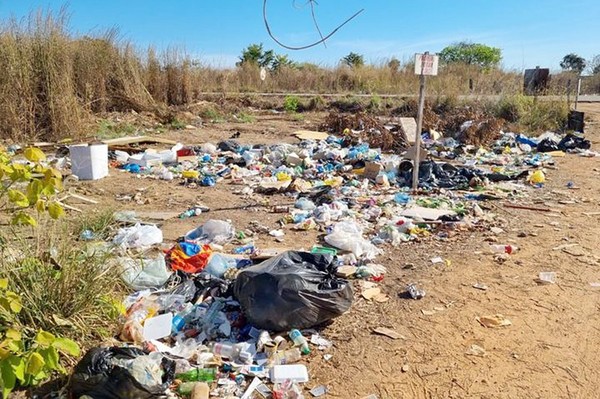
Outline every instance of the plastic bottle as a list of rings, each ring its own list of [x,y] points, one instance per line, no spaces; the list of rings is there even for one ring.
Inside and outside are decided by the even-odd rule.
[[[490,248],[492,252],[497,253],[502,253],[511,254],[517,252],[519,248],[517,246],[511,245],[490,245]]]
[[[184,373],[178,374],[177,373],[176,378],[181,380],[185,382],[192,381],[196,381],[211,382],[216,380],[217,373],[217,369],[213,368],[195,368]]]
[[[296,348],[289,349],[285,351],[281,351],[277,352],[272,356],[271,361],[272,365],[282,365],[294,363],[298,362],[301,358],[302,354],[299,348],[295,347]]]
[[[310,349],[308,343],[306,339],[298,329],[292,329],[288,334],[290,338],[294,343],[295,346],[299,346],[302,354],[306,355],[310,353]]]
[[[230,359],[235,355],[236,348],[232,345],[221,343],[216,342],[210,344],[209,347],[212,353],[220,357],[222,357]]]

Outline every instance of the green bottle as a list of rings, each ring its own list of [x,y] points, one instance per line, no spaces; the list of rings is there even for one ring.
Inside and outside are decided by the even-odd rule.
[[[216,368],[196,368],[188,371],[184,373],[177,374],[176,378],[181,380],[185,382],[189,381],[193,381],[212,382],[216,380],[217,370]]]

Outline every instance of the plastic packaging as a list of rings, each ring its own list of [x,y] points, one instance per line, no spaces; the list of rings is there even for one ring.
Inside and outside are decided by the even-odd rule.
[[[231,240],[235,234],[235,230],[231,224],[227,221],[210,219],[201,226],[186,233],[185,238],[186,240],[204,244],[214,243],[222,245]]]
[[[529,182],[532,184],[543,184],[545,181],[545,175],[543,171],[541,170],[535,170],[529,178]]]
[[[273,365],[282,365],[295,363],[301,360],[302,356],[301,352],[299,348],[292,348],[287,350],[274,353],[269,362]]]
[[[218,253],[213,253],[209,259],[204,271],[217,278],[222,278],[227,270],[232,268],[236,268],[237,264],[236,259],[226,255]]]
[[[113,241],[114,244],[122,246],[126,248],[138,248],[149,247],[155,244],[162,243],[163,239],[162,231],[156,225],[142,225],[138,222],[135,226],[119,229]]]
[[[128,362],[147,355],[140,349],[130,347],[126,348],[112,347],[108,348],[94,348],[87,352],[74,369],[73,375],[70,381],[70,394],[75,398],[86,396],[93,398],[116,399],[144,398],[148,399],[163,398],[165,391],[173,381],[175,368],[175,362],[161,356],[149,356],[141,362]],[[163,372],[159,382],[153,378],[142,377],[143,383],[137,380],[132,373],[140,375],[135,369],[148,367],[148,360],[152,363],[150,367],[156,370],[157,366]],[[150,382],[157,382],[153,385],[144,385],[143,382]],[[158,376],[155,370],[151,372],[152,376]],[[129,363],[129,367],[122,367]]]
[[[133,289],[138,291],[146,289],[159,288],[163,286],[172,275],[167,269],[164,255],[160,254],[157,257],[144,259],[135,259],[127,257],[117,258],[123,270],[121,276],[124,282]]]
[[[239,301],[247,319],[256,328],[278,331],[288,331],[294,328],[305,329],[321,324],[346,312],[354,301],[350,283],[335,276],[334,256],[327,254],[313,254],[305,252],[288,251],[257,265],[242,270],[234,282],[234,297]]]
[[[331,233],[325,236],[325,242],[339,249],[352,252],[357,257],[363,257],[366,259],[373,259],[382,252],[370,242],[363,238],[362,233],[362,229],[355,222],[349,221],[343,221],[334,225]]]

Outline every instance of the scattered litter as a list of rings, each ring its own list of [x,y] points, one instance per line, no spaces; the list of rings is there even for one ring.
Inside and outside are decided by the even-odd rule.
[[[487,354],[484,348],[478,345],[474,344],[473,344],[466,350],[465,354],[468,355],[472,356],[483,357]]]
[[[416,284],[412,283],[407,285],[407,291],[411,298],[417,300],[424,298],[426,294],[424,290],[419,288]]]
[[[421,310],[422,314],[423,314],[427,316],[431,316],[436,314],[436,312],[435,311],[427,310],[423,310],[425,309]]]
[[[502,314],[497,314],[493,316],[485,316],[477,317],[476,320],[483,326],[487,328],[495,328],[508,326],[512,325],[512,322],[504,317]]]
[[[479,290],[486,291],[488,290],[488,286],[484,284],[478,283],[477,283],[472,286],[472,287]]]
[[[375,329],[372,331],[376,334],[382,335],[386,336],[395,340],[398,339],[407,339],[404,336],[391,329],[384,327],[379,327]]]
[[[540,272],[538,277],[537,282],[543,284],[555,284],[556,282],[556,276],[557,276],[556,272]]]
[[[327,392],[327,387],[324,385],[319,385],[310,390],[309,393],[314,397],[320,397],[326,394]]]

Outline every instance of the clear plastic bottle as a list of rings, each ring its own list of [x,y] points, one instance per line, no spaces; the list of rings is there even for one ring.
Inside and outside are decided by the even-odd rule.
[[[520,249],[516,246],[512,245],[500,245],[494,244],[496,245],[490,245],[490,250],[495,253],[501,253],[512,254],[518,251]]]
[[[209,347],[212,353],[220,357],[231,359],[235,356],[236,352],[236,349],[234,345],[227,344],[215,342],[210,344]]]
[[[298,329],[292,329],[288,334],[290,338],[294,343],[294,345],[300,347],[300,350],[303,355],[306,355],[310,353],[310,349],[308,343],[306,339]]]

